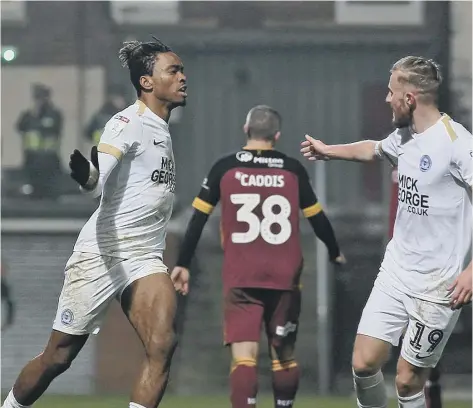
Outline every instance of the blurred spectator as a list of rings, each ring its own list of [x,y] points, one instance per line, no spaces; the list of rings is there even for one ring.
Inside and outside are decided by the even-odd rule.
[[[17,123],[17,130],[21,133],[24,156],[24,169],[29,184],[23,187],[23,193],[37,197],[56,197],[58,191],[55,187],[57,179],[61,172],[60,167],[60,142],[63,125],[63,117],[61,111],[55,107],[51,99],[51,89],[42,84],[35,84],[32,88],[32,93],[34,104],[33,108],[22,112]]]
[[[98,145],[103,129],[112,116],[124,109],[128,105],[125,97],[125,93],[122,87],[118,86],[113,86],[107,94],[107,97],[104,103],[98,111],[94,114],[86,128],[86,138],[95,145]]]

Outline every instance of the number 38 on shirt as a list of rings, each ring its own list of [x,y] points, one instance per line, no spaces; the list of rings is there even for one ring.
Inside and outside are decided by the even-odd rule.
[[[281,195],[272,195],[262,200],[261,195],[249,193],[231,194],[230,199],[233,204],[241,206],[236,213],[236,217],[238,222],[247,224],[248,230],[245,232],[233,232],[231,235],[232,242],[236,244],[245,244],[253,242],[260,236],[266,242],[273,245],[279,245],[284,243],[291,237],[292,228],[289,219],[291,212],[291,205],[288,199]],[[261,203],[262,219],[257,216],[254,211]],[[273,224],[277,224],[280,228],[274,228]]]

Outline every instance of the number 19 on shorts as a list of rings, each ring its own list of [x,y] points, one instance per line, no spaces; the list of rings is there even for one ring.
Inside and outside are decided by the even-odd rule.
[[[291,237],[292,228],[289,219],[291,212],[291,206],[289,201],[284,196],[278,195],[273,195],[266,198],[262,203],[262,212],[263,218],[261,221],[254,212],[255,208],[260,204],[261,200],[260,194],[232,194],[230,197],[232,204],[241,205],[236,214],[238,222],[249,224],[247,232],[232,233],[231,239],[233,243],[242,244],[253,243],[260,235],[265,242],[274,245],[279,245],[284,243]],[[276,223],[279,227],[279,233],[272,232],[271,227]],[[276,214],[274,210],[275,205],[279,207],[280,211]]]

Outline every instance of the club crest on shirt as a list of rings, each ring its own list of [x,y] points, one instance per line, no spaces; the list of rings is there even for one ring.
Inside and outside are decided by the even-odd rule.
[[[109,128],[110,131],[117,136],[122,132],[127,124],[128,123],[126,123],[122,121],[114,121]]]
[[[426,172],[427,171],[431,168],[432,164],[432,161],[429,155],[423,155],[420,160],[420,162],[419,167],[422,172]]]

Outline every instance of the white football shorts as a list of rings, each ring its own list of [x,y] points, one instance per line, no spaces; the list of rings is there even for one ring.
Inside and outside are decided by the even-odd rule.
[[[120,300],[123,291],[136,280],[155,273],[168,273],[168,270],[160,258],[138,258],[124,259],[83,252],[73,252],[66,265],[65,270],[64,284],[59,298],[57,312],[53,325],[53,329],[67,334],[78,335],[97,333],[106,312],[113,299]]]
[[[459,317],[460,310],[451,310],[449,306],[414,298],[400,291],[393,286],[388,286],[384,281],[381,285],[379,277],[377,278],[367,302],[364,308],[357,332],[358,333],[389,342],[394,346],[398,346],[403,335],[401,355],[406,361],[417,367],[435,367],[440,359],[447,342]]]

